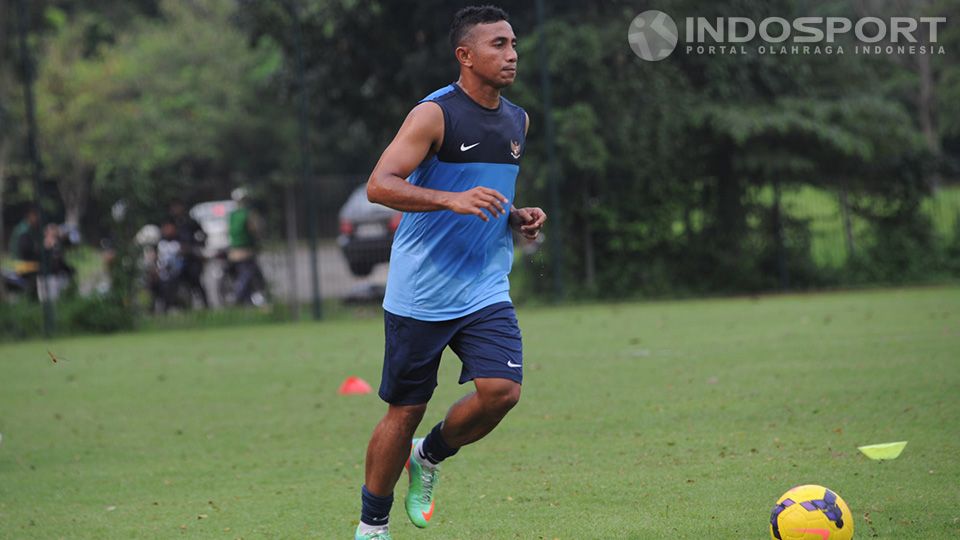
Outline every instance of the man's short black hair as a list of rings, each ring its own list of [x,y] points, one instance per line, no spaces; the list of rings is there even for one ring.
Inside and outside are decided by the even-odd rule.
[[[483,6],[470,6],[460,9],[455,15],[451,25],[449,37],[452,46],[456,48],[460,43],[472,27],[478,24],[483,24],[492,23],[509,20],[508,14],[501,8],[491,5],[485,5]]]

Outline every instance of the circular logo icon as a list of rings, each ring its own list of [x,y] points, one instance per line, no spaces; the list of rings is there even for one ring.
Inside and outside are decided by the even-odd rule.
[[[665,13],[657,10],[650,10],[639,14],[631,23],[628,32],[628,41],[633,51],[641,58],[648,61],[659,61],[670,55],[677,45],[678,39],[677,26],[671,17]]]

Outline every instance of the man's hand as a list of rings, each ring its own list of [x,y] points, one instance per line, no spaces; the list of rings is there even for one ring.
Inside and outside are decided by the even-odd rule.
[[[512,208],[510,215],[509,222],[512,228],[526,238],[531,240],[536,239],[547,217],[543,210],[537,207],[527,207],[525,208]]]
[[[495,218],[507,213],[503,206],[509,201],[496,190],[481,186],[477,186],[467,191],[454,193],[450,193],[446,205],[448,209],[458,214],[475,215],[485,221],[489,221],[486,211]]]

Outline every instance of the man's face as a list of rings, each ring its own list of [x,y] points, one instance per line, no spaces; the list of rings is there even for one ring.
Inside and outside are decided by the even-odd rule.
[[[465,63],[458,50],[458,58],[472,69],[475,74],[496,88],[501,88],[512,84],[515,78],[518,59],[516,48],[517,40],[510,24],[506,21],[499,21],[494,23],[480,24],[475,25],[468,31],[460,48],[466,50]]]

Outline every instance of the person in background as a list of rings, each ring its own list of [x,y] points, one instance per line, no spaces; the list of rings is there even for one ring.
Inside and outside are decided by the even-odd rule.
[[[60,296],[72,283],[75,270],[66,260],[65,251],[66,241],[70,241],[58,224],[49,223],[44,227],[43,244],[43,250],[47,255],[47,259],[49,266],[45,280],[46,286],[46,293],[51,301],[56,301]]]
[[[28,297],[37,299],[37,278],[39,274],[42,250],[39,209],[32,205],[27,210],[23,219],[12,231],[9,244],[12,257],[14,261],[14,271],[22,282]]]
[[[206,291],[202,283],[202,277],[204,269],[204,259],[202,251],[206,241],[206,235],[199,223],[190,216],[183,201],[179,199],[174,199],[169,206],[169,217],[176,230],[176,238],[179,243],[183,262],[182,270],[179,277],[193,295],[199,295],[205,308],[209,308],[209,302]]]
[[[254,293],[256,282],[263,279],[262,273],[257,260],[257,251],[262,224],[259,215],[252,207],[246,188],[236,188],[231,194],[232,199],[237,203],[237,207],[229,214],[229,232],[230,246],[228,252],[228,262],[236,268],[236,278],[234,284],[234,298],[238,305],[250,303],[259,306],[263,300]]]
[[[176,225],[171,220],[167,220],[160,226],[160,237],[156,247],[156,260],[159,296],[161,302],[159,311],[165,312],[171,308],[188,307],[179,305],[178,298],[178,290],[184,267],[183,249],[178,238]]]
[[[138,268],[141,273],[141,283],[150,294],[151,300],[151,312],[161,312],[164,307],[164,301],[159,272],[158,245],[162,238],[160,227],[153,224],[147,224],[140,229],[135,236],[135,242],[139,249],[138,258]],[[106,277],[105,290],[109,290],[109,278],[112,274],[116,258],[116,252],[110,239],[102,239],[101,244],[101,253]]]

